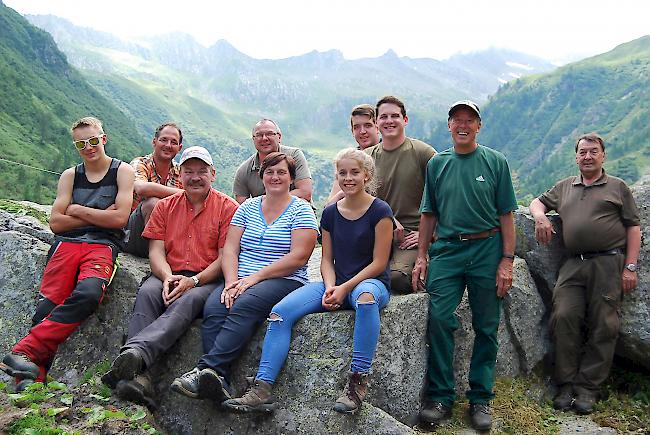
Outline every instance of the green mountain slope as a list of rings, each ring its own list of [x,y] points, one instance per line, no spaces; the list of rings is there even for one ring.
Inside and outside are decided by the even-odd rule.
[[[583,133],[595,131],[604,136],[606,142],[607,160],[605,166],[609,172],[633,183],[650,167],[650,35],[619,46],[607,53],[565,66],[551,73],[527,77],[503,85],[484,108],[483,127],[479,137],[481,142],[503,151],[508,157],[512,167],[516,172],[522,193],[536,195],[550,187],[558,179],[575,173],[574,148],[576,138]]]
[[[6,159],[58,172],[79,162],[79,157],[71,142],[68,130],[71,123],[80,116],[93,115],[103,120],[109,139],[107,150],[110,155],[127,160],[143,152],[146,148],[146,140],[137,130],[131,121],[95,89],[74,69],[69,64],[49,34],[33,26],[13,10],[0,3],[0,91],[0,157]],[[52,202],[55,193],[58,176],[0,161],[0,197],[32,200],[38,202]]]

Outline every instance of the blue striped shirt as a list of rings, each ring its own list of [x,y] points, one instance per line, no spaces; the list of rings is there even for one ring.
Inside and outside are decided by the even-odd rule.
[[[236,211],[230,224],[244,228],[240,243],[240,252],[238,260],[238,277],[241,278],[249,276],[289,253],[291,246],[291,232],[296,229],[318,229],[315,216],[309,204],[294,196],[291,202],[281,215],[270,224],[267,224],[262,213],[262,196],[247,199]],[[307,267],[304,265],[285,278],[294,279],[304,284],[308,282]]]

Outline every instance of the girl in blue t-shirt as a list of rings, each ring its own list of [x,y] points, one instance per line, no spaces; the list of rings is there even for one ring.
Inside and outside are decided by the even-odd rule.
[[[261,411],[270,412],[275,408],[272,387],[288,355],[293,325],[306,314],[352,308],[356,310],[351,369],[348,381],[342,395],[335,401],[334,410],[345,413],[353,413],[358,410],[367,393],[368,375],[379,337],[380,327],[379,311],[388,304],[390,280],[389,261],[392,240],[393,216],[389,205],[368,193],[375,173],[374,162],[370,156],[362,151],[350,148],[340,151],[335,160],[337,182],[346,196],[326,208],[321,218],[322,240],[321,272],[324,282],[310,283],[294,291],[273,307],[263,347],[259,369],[254,382],[242,397],[225,401],[224,405],[230,409],[242,412]]]

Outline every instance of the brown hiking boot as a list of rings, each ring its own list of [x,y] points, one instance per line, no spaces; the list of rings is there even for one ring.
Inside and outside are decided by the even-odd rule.
[[[595,404],[598,399],[598,391],[589,390],[584,388],[580,388],[575,390],[577,394],[574,402],[573,403],[573,407],[576,413],[583,415],[591,414],[593,412],[593,408]]]
[[[265,412],[269,413],[275,410],[276,407],[275,400],[272,394],[272,385],[262,380],[255,379],[243,396],[239,398],[229,399],[223,402],[223,406],[230,410],[247,413],[250,412]]]
[[[155,394],[151,380],[148,374],[138,374],[131,380],[120,380],[117,385],[115,390],[118,397],[125,400],[147,406],[150,409],[156,409],[157,405],[154,399]]]
[[[351,373],[341,396],[336,401],[333,408],[336,411],[342,413],[355,414],[361,406],[367,394],[368,388],[368,374],[358,373]]]
[[[553,407],[558,410],[566,411],[570,409],[573,403],[574,399],[574,395],[573,388],[572,384],[568,383],[560,387],[557,394],[553,400]]]

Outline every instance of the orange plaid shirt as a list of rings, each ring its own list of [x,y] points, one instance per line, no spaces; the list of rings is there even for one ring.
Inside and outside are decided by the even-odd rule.
[[[161,176],[157,173],[155,162],[152,154],[141,157],[137,157],[132,160],[130,164],[135,169],[135,180],[140,181],[153,182],[167,186],[182,189],[183,187],[180,177],[180,167],[178,163],[173,161],[166,180],[163,180]],[[136,209],[142,200],[147,199],[140,197],[134,190],[132,209],[132,211]]]
[[[146,238],[164,241],[167,262],[173,272],[187,271],[198,272],[202,271],[218,258],[220,249],[225,245],[226,237],[231,220],[238,206],[237,202],[228,196],[211,188],[200,212],[194,217],[193,206],[186,197],[185,192],[180,192],[160,200],[156,205],[142,234]]]

